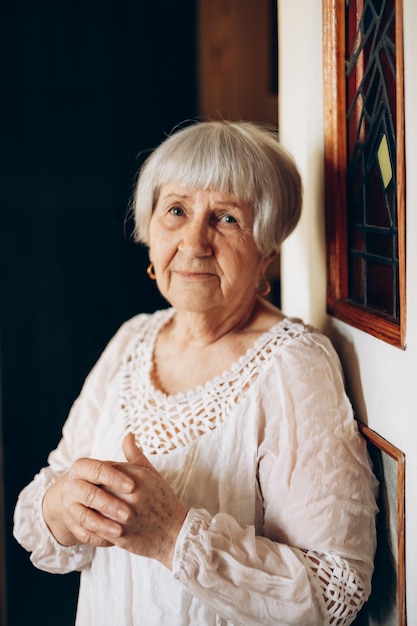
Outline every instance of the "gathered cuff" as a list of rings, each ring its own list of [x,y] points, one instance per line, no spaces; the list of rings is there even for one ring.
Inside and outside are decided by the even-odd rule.
[[[58,479],[61,474],[54,473],[50,468],[44,468],[26,488],[20,494],[14,514],[14,535],[17,540],[27,551],[31,552],[30,561],[39,569],[52,573],[58,573],[62,574],[82,569],[91,562],[94,555],[95,547],[84,544],[78,543],[73,546],[64,546],[57,541],[45,521],[42,508],[43,499],[50,486]]]
[[[183,585],[219,614],[228,619],[252,625],[262,623],[270,625],[285,614],[287,618],[286,624],[303,624],[307,626],[320,623],[324,626],[350,626],[369,594],[369,590],[365,589],[363,577],[352,562],[330,552],[319,552],[307,551],[270,541],[254,535],[254,528],[240,528],[223,514],[213,516],[204,509],[190,509],[176,542],[173,564],[173,574]]]
[[[202,540],[199,536],[201,528],[207,529],[213,517],[204,509],[200,509],[190,508],[184,522],[177,539],[175,547],[173,563],[173,575],[179,580],[184,581],[188,576],[185,571],[193,567],[192,563],[189,558],[189,552],[186,545],[197,540]],[[197,563],[194,564],[197,568]]]

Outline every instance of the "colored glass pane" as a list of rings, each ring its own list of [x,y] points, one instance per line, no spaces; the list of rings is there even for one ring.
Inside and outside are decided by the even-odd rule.
[[[347,185],[348,258],[348,297],[354,302],[386,315],[399,322],[398,246],[396,182],[396,133],[395,30],[395,0],[346,0],[346,38],[347,50],[346,59]]]

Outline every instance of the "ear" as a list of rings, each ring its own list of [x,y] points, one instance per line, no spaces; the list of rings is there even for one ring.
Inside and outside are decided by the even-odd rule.
[[[261,267],[262,269],[261,276],[264,276],[267,268],[273,260],[277,257],[278,253],[278,250],[273,250],[271,253],[262,259]]]
[[[270,254],[266,257],[266,259],[268,262],[269,264],[278,254],[279,250],[275,249],[273,250],[272,250]]]

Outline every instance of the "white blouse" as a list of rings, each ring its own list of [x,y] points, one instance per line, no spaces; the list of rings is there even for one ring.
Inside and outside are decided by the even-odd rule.
[[[35,566],[54,574],[82,570],[76,622],[77,626],[296,625],[349,625],[369,594],[375,546],[376,481],[370,468],[365,444],[359,435],[345,391],[339,361],[328,339],[298,321],[285,319],[268,330],[228,371],[194,390],[169,396],[154,388],[151,378],[154,341],[161,327],[175,314],[171,308],[148,315],[139,315],[123,325],[110,342],[86,380],[66,422],[60,444],[48,457],[48,464],[21,493],[15,511],[15,537],[30,553]],[[41,505],[45,490],[81,456],[124,461],[121,449],[122,438],[132,430],[145,453],[190,510],[176,543],[173,572],[157,562],[115,547],[98,549],[82,544],[67,548],[57,543],[44,522]]]

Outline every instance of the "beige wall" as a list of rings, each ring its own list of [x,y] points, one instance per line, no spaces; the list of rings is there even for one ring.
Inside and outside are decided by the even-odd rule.
[[[323,128],[321,0],[279,0],[280,84],[280,127],[282,140],[293,153],[302,173],[305,188],[304,215],[296,231],[286,243],[282,252],[282,286],[283,308],[286,314],[299,316],[319,327],[331,336],[342,359],[353,404],[360,418],[406,454],[406,560],[408,623],[417,625],[417,595],[413,592],[417,587],[417,378],[417,176],[412,174],[417,171],[417,85],[415,79],[415,60],[417,56],[417,41],[414,37],[413,28],[417,22],[417,3],[413,0],[404,0],[406,153],[407,179],[407,349],[402,351],[330,317],[325,314],[325,287],[326,283],[324,247],[323,192]]]

